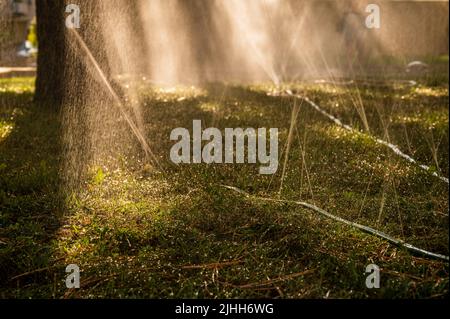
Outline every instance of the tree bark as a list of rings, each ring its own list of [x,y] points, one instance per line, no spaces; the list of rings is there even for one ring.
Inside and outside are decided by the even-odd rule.
[[[109,72],[101,20],[101,0],[36,0],[37,31],[39,51],[38,55],[35,100],[39,105],[59,110],[63,103],[83,105],[86,101],[88,90],[105,94],[104,89],[97,81],[98,76],[92,72],[92,67],[80,45],[66,26],[66,18],[68,14],[65,11],[66,5],[74,3],[80,7],[80,28],[76,30],[84,41],[98,63],[108,77]]]
[[[52,0],[36,0],[37,35],[38,39],[39,51],[37,65],[38,63],[36,84],[35,101],[40,104],[53,108],[59,108],[62,102],[64,90],[63,86],[64,80],[64,75],[66,51],[65,29],[64,17],[65,1],[60,0],[56,1]]]

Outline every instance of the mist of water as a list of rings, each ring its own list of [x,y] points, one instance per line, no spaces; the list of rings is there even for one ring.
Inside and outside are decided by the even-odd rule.
[[[83,56],[84,63],[111,100],[101,98],[89,80],[82,89],[84,104],[89,106],[80,116],[74,107],[67,108],[66,115],[67,144],[75,147],[69,148],[71,167],[76,167],[86,153],[93,160],[106,149],[105,135],[117,142],[117,137],[111,137],[120,125],[125,125],[140,144],[146,154],[151,154],[151,142],[146,143],[145,125],[137,82],[144,81],[169,87],[180,84],[199,84],[218,81],[243,83],[256,82],[271,82],[277,85],[287,81],[324,78],[334,80],[340,77],[354,77],[371,71],[366,64],[385,53],[396,54],[401,57],[408,55],[407,49],[391,39],[398,38],[394,29],[390,29],[391,34],[386,35],[386,28],[379,30],[368,30],[364,24],[365,7],[370,1],[233,0],[137,0],[132,2],[123,0],[102,1],[97,9],[100,13],[81,22],[85,32],[68,34],[67,41],[78,41],[78,45],[72,54]],[[348,92],[366,130],[370,131],[364,111],[364,104],[357,90]],[[391,9],[385,11],[388,18],[382,21],[392,26],[401,19],[401,13]],[[81,11],[92,11],[91,3],[87,1]],[[117,105],[118,114],[111,112],[111,103]],[[68,90],[68,95],[80,94],[80,90]],[[115,118],[117,114],[125,120],[122,124]],[[91,23],[96,23],[95,31],[89,31]],[[82,141],[76,142],[76,136],[83,136]],[[77,125],[80,121],[87,125]]]

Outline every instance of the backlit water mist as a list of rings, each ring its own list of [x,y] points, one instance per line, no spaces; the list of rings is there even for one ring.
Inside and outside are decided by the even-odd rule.
[[[415,22],[432,18],[448,27],[448,20],[443,12],[448,9],[448,2],[436,7],[425,14],[418,10],[399,10],[399,5],[393,2],[381,2],[381,29],[369,29],[365,24],[367,1],[235,0],[139,0],[135,1],[109,0],[94,4],[84,1],[80,8],[82,14],[80,38],[84,45],[68,32],[66,39],[72,49],[67,54],[79,57],[87,73],[83,85],[79,86],[80,74],[68,74],[66,100],[68,107],[64,108],[67,172],[79,171],[80,167],[95,161],[116,146],[130,145],[130,140],[138,140],[147,154],[151,152],[151,136],[148,142],[143,141],[145,130],[142,106],[139,100],[138,83],[143,82],[169,87],[176,85],[200,85],[207,82],[230,82],[235,83],[270,82],[277,85],[287,81],[324,78],[351,77],[371,69],[369,64],[384,54],[394,55],[405,62],[416,54],[426,54],[428,50],[449,50],[440,40],[440,32],[425,33]],[[364,103],[355,95],[354,103],[364,122]],[[123,107],[114,110],[112,104],[127,105],[125,116]],[[429,43],[437,43],[438,47],[430,48]],[[75,77],[78,89],[74,91]],[[131,129],[131,136],[124,134]]]

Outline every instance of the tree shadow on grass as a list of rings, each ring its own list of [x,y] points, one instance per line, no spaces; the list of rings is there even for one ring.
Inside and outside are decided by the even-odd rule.
[[[302,297],[319,298],[333,288],[337,297],[366,297],[363,270],[370,255],[385,249],[378,241],[362,237],[367,243],[356,247],[352,238],[363,235],[308,213],[303,209],[285,204],[270,204],[249,200],[224,189],[220,184],[234,185],[254,194],[267,195],[270,177],[257,176],[257,165],[207,165],[203,164],[168,166],[166,175],[155,173],[145,176],[138,166],[134,171],[127,158],[117,171],[109,170],[94,182],[88,182],[78,199],[78,204],[68,208],[73,218],[64,214],[67,233],[55,243],[56,233],[66,209],[59,183],[60,129],[56,115],[28,104],[16,119],[14,129],[0,145],[0,156],[6,166],[1,175],[1,201],[2,223],[0,264],[4,273],[2,297],[52,296],[81,297],[221,298],[242,297]],[[191,129],[192,119],[201,119],[207,126],[226,127],[256,127],[270,125],[288,130],[291,100],[281,101],[247,89],[228,87],[225,96],[222,89],[196,98],[149,99],[145,125],[152,148],[165,164],[173,141],[169,139],[170,131],[178,126]],[[64,274],[62,262],[55,267],[56,246],[67,248],[66,259],[75,260],[82,270],[81,288],[67,294],[61,279]],[[399,271],[404,263],[411,265],[408,255],[385,261],[382,256],[374,261],[380,266]],[[381,295],[393,293],[410,297],[411,290],[391,283]],[[313,111],[305,109],[308,122],[322,123]],[[327,141],[327,149],[336,144],[335,138],[326,134],[321,138]],[[13,280],[9,278],[37,269],[45,269]],[[323,150],[325,144],[316,145],[317,139],[308,147]],[[287,180],[293,199],[297,188]],[[418,269],[412,267],[402,271],[417,275]],[[407,284],[410,280],[406,277],[399,285]],[[343,184],[335,184],[338,191]],[[431,294],[431,288],[423,294]],[[439,263],[434,269],[441,270]]]
[[[55,253],[52,242],[61,224],[61,218],[64,211],[64,202],[60,186],[59,166],[60,162],[60,140],[61,131],[57,112],[32,104],[32,91],[10,90],[7,85],[5,89],[0,91],[0,120],[8,121],[12,128],[0,142],[0,298],[52,297],[48,287],[52,287],[56,279],[61,279],[63,272],[57,278]]]

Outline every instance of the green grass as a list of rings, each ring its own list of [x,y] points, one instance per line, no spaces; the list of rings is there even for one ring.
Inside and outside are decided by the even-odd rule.
[[[280,154],[286,142],[292,105],[292,99],[266,96],[269,86],[210,85],[201,89],[183,88],[170,92],[147,87],[142,89],[146,133],[151,146],[165,168],[165,175],[126,152],[92,163],[78,188],[69,192],[61,185],[64,175],[61,143],[58,138],[64,130],[58,116],[31,103],[33,79],[0,79],[0,297],[35,298],[100,298],[104,297],[135,298],[436,298],[447,296],[449,285],[448,263],[415,256],[384,241],[322,217],[313,212],[291,204],[271,203],[247,199],[220,186],[224,184],[238,187],[254,195],[277,198],[280,184],[282,158],[276,176],[258,175],[258,165],[204,164],[174,166],[169,164],[170,132],[175,127],[192,128],[192,119],[201,119],[206,126],[224,127],[278,127],[280,132]],[[362,135],[347,132],[337,127],[304,103],[300,111],[281,198],[307,201],[341,217],[376,228],[425,249],[448,255],[448,189],[446,184],[404,161]],[[360,90],[371,134],[386,137],[425,164],[438,166],[436,170],[448,177],[448,87],[423,85],[416,89],[405,87],[373,87]],[[292,84],[330,112],[357,128],[365,127],[351,99],[358,93],[353,87],[340,88],[318,85]],[[82,289],[66,290],[64,282],[66,265],[72,263],[80,265]],[[375,262],[381,269],[381,289],[365,288],[365,266]]]

